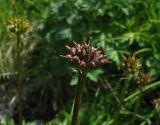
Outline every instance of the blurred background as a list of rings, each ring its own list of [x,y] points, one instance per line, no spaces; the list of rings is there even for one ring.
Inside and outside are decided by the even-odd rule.
[[[22,43],[23,49],[22,53],[23,57],[23,65],[24,111],[24,117],[27,125],[40,125],[45,123],[47,125],[68,125],[71,119],[71,115],[70,114],[76,90],[77,78],[76,72],[72,65],[59,56],[61,55],[65,55],[67,52],[65,45],[72,45],[73,41],[79,42],[80,43],[84,37],[92,42],[92,44],[100,48],[112,62],[89,72],[86,80],[79,120],[79,124],[84,125],[110,125],[113,120],[113,112],[117,103],[117,96],[116,96],[123,86],[121,63],[121,59],[122,55],[131,53],[136,55],[141,61],[144,72],[147,72],[153,76],[155,81],[160,80],[160,0],[0,0],[0,121],[5,125],[15,125],[17,121],[17,99],[15,73],[15,53],[16,37],[7,29],[8,21],[13,17],[19,17],[27,21],[31,25],[28,31],[23,37]],[[160,95],[160,87],[157,86],[152,89],[144,93],[141,103],[139,118],[136,125],[155,125],[154,121],[155,117],[153,111],[154,111],[154,107],[151,102],[152,99]],[[135,103],[135,99],[127,101],[127,109],[122,113],[123,117],[119,123],[123,125],[129,125],[133,107]],[[137,88],[136,82],[133,80],[129,86],[128,96],[132,94]]]

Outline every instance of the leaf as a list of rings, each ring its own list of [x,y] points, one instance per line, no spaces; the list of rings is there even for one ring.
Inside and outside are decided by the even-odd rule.
[[[119,55],[117,50],[112,49],[112,50],[109,51],[107,55],[108,55],[109,58],[117,63],[119,63],[120,62]],[[107,53],[107,52],[106,51],[106,53]]]
[[[70,83],[71,86],[76,85],[77,85],[78,81],[78,76],[77,75],[73,75],[73,76]]]
[[[88,72],[87,76],[91,81],[96,82],[97,82],[99,75],[103,74],[105,72],[101,69],[96,69],[98,70],[93,70],[89,71],[89,74]]]
[[[112,119],[108,121],[106,121],[101,125],[111,125],[113,123],[113,119]]]
[[[151,89],[153,89],[160,85],[160,81],[156,81],[158,82],[155,82],[146,86],[143,91],[145,91],[143,92],[147,91]],[[140,92],[141,91],[137,90],[136,91],[132,93],[132,94],[125,98],[125,102],[126,102],[132,99],[133,98],[134,98],[140,94]]]

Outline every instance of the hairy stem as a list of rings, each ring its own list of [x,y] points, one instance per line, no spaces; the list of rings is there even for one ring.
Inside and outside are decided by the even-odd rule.
[[[81,101],[83,89],[84,80],[86,75],[84,74],[86,73],[80,72],[79,71],[78,82],[78,86],[76,95],[74,105],[72,117],[72,120],[71,125],[77,125],[78,114],[79,112]]]
[[[120,97],[120,103],[118,108],[115,114],[115,119],[113,123],[113,125],[118,125],[120,114],[121,109],[122,109],[125,96],[126,92],[128,88],[128,77],[125,81],[124,86],[121,92]]]
[[[17,34],[17,58],[16,56],[17,60],[16,58],[17,64],[16,68],[17,66],[17,86],[18,100],[18,111],[19,125],[22,125],[23,117],[23,107],[22,109],[23,103],[23,98],[22,93],[23,95],[22,84],[22,66],[21,51],[21,42],[20,44],[21,41],[20,36],[21,35]]]

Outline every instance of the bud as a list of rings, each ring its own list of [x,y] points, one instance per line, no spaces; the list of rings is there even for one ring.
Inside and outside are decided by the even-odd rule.
[[[80,63],[80,65],[82,68],[83,69],[87,68],[86,67],[86,63],[82,60]]]
[[[108,63],[110,62],[105,59],[101,59],[103,60],[100,60],[101,65],[102,64]]]
[[[82,49],[82,53],[84,57],[86,55],[86,51],[83,47]]]
[[[70,49],[70,53],[73,55],[77,54],[76,53],[76,49],[73,47],[71,48]]]
[[[138,77],[138,84],[145,85],[151,82],[152,81],[152,77],[148,74],[144,73],[140,73],[140,75]]]
[[[123,56],[122,59],[122,66],[126,69],[128,73],[134,73],[140,70],[141,66],[139,59],[137,59],[134,55],[132,56]]]
[[[71,49],[68,45],[64,46],[69,50]]]
[[[80,63],[80,60],[78,56],[74,56],[73,59],[75,61],[78,63]]]
[[[96,66],[95,62],[91,61],[91,65],[94,67],[96,67]]]
[[[29,27],[29,24],[23,20],[19,18],[12,18],[9,22],[8,29],[12,32],[16,34],[19,34],[20,35],[26,32]]]

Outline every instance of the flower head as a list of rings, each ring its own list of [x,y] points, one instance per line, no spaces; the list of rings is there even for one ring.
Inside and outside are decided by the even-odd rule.
[[[138,70],[142,67],[141,66],[139,59],[138,59],[133,55],[134,56],[128,55],[130,56],[123,56],[122,59],[122,63],[123,61],[122,65],[128,72],[129,73],[134,73],[138,71],[140,71]]]
[[[96,67],[102,64],[110,63],[106,58],[104,54],[102,54],[102,52],[97,48],[96,48],[89,43],[88,44],[86,43],[79,44],[74,42],[74,45],[71,47],[67,45],[66,48],[67,48],[69,52],[66,56],[61,56],[72,62],[82,71],[86,70],[93,67]]]
[[[151,75],[150,75],[146,73],[140,73],[140,75],[138,77],[138,83],[142,85],[145,85],[151,82],[152,80],[152,79]]]
[[[29,24],[23,20],[19,18],[12,18],[9,22],[8,29],[12,32],[16,34],[19,34],[20,35],[26,32],[29,27]]]

